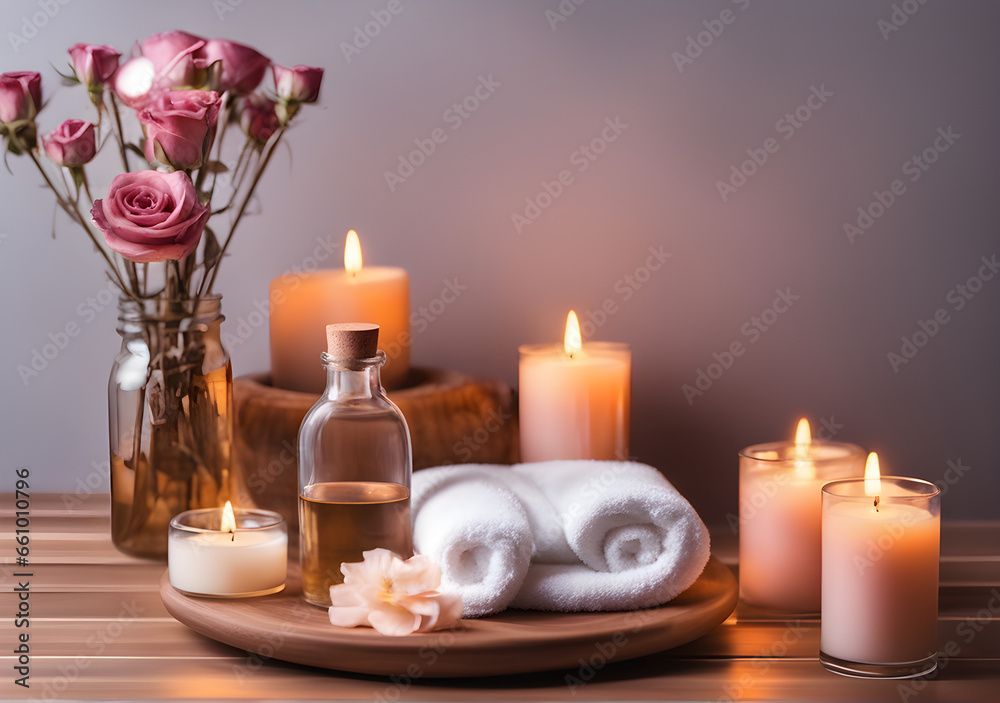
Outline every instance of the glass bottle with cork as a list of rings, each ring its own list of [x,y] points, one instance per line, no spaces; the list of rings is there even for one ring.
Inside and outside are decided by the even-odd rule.
[[[384,547],[407,559],[412,553],[410,498],[412,456],[409,432],[403,414],[387,397],[380,384],[380,369],[387,359],[384,352],[377,349],[379,326],[365,322],[327,325],[328,350],[320,356],[327,373],[327,389],[305,417],[299,431],[299,514],[303,599],[312,604],[325,607],[330,605],[329,587],[343,582],[340,564],[361,561],[363,551]]]

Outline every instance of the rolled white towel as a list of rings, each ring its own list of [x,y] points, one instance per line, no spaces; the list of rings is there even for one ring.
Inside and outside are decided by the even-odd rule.
[[[516,608],[565,611],[602,611],[635,609],[665,603],[689,587],[699,577],[709,557],[710,543],[708,531],[694,509],[654,467],[631,462],[591,461],[551,461],[515,466],[512,471],[532,480],[551,503],[562,524],[567,544],[578,560],[568,564],[564,554],[557,554],[558,563],[545,563],[535,558],[512,605]]]
[[[463,617],[476,617],[500,612],[510,605],[524,580],[531,558],[533,543],[529,520],[520,500],[501,480],[498,471],[507,472],[506,467],[487,467],[480,465],[454,465],[422,470],[413,474],[411,497],[414,550],[430,557],[442,568],[442,590],[462,594]]]

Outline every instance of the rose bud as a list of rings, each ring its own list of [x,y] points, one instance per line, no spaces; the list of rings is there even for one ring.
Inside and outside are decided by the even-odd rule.
[[[158,87],[167,89],[172,88],[187,88],[198,87],[196,60],[195,54],[206,45],[205,39],[182,31],[172,31],[152,35],[141,43],[140,48],[142,56],[151,60],[155,69]]]
[[[7,124],[24,120],[33,120],[41,107],[41,75],[36,72],[10,72],[0,74],[0,122]]]
[[[195,169],[202,165],[204,155],[211,144],[221,103],[219,94],[215,92],[191,90],[187,91],[170,91],[160,94],[138,114],[138,118],[145,126],[145,157],[151,162],[155,160],[179,170]]]
[[[287,102],[310,103],[315,102],[318,98],[323,75],[323,69],[299,65],[292,68],[283,67],[276,64],[272,67],[276,91],[279,98]]]
[[[249,46],[223,39],[210,39],[196,54],[196,62],[200,67],[207,68],[216,62],[221,60],[221,75],[218,80],[218,84],[210,87],[219,92],[229,91],[236,95],[245,95],[251,93],[261,82],[270,63],[270,59]]]
[[[280,123],[275,110],[277,103],[261,95],[253,94],[243,100],[240,116],[240,125],[248,137],[260,145],[264,145],[278,128]]]
[[[69,119],[64,122],[55,130],[42,140],[46,154],[58,165],[69,168],[79,167],[89,162],[96,154],[96,145],[95,128],[93,124],[77,119]]]
[[[78,80],[92,90],[102,87],[114,74],[118,68],[120,53],[112,47],[107,45],[94,45],[79,43],[69,48],[69,53],[72,60],[75,74]]]

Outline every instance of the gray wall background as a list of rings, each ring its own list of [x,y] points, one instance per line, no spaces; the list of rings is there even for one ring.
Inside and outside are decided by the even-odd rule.
[[[266,175],[260,214],[246,221],[219,277],[232,340],[242,320],[249,335],[229,344],[237,375],[268,368],[267,326],[252,328],[270,278],[302,263],[325,237],[339,245],[349,227],[362,233],[367,263],[405,266],[411,272],[413,309],[430,304],[450,279],[468,288],[413,341],[414,362],[516,381],[517,344],[560,339],[566,310],[615,309],[592,338],[631,343],[634,354],[633,454],[665,471],[711,523],[737,508],[736,452],[747,444],[789,438],[800,413],[836,428],[836,437],[880,451],[884,470],[945,482],[945,518],[999,518],[1000,277],[970,282],[999,250],[1000,4],[987,2],[657,2],[589,0],[553,27],[547,12],[560,12],[558,0],[477,2],[403,0],[402,11],[348,62],[341,47],[388,1],[323,3],[214,0],[115,3],[108,0],[69,0],[41,25],[38,0],[5,0],[0,16],[2,70],[41,69],[50,103],[40,121],[46,133],[67,117],[83,115],[84,94],[60,87],[51,65],[65,66],[67,47],[79,40],[127,48],[132,41],[172,27],[252,44],[280,63],[326,67],[321,109],[308,110]],[[12,176],[2,173],[0,236],[2,447],[5,469],[29,465],[35,491],[106,490],[106,374],[118,347],[114,306],[101,307],[102,266],[79,233],[60,217],[52,240],[52,201],[26,160],[11,158]],[[438,126],[448,139],[393,192],[383,176]],[[511,218],[566,168],[575,180],[520,233]],[[71,322],[81,329],[37,377],[23,381],[17,369]],[[898,178],[906,190],[852,243],[843,228]],[[736,341],[746,350],[691,404],[681,390]],[[716,186],[771,137],[777,150],[725,201]],[[942,308],[948,319],[911,360],[894,370],[888,358]],[[490,75],[500,85],[456,130],[444,113]],[[608,118],[628,125],[582,173],[573,152],[598,137]],[[681,71],[674,56],[725,11],[731,22]],[[799,297],[760,335],[750,328],[776,298],[776,289]],[[814,88],[828,96],[797,125],[784,117],[806,104]],[[650,246],[672,254],[659,270],[644,275]],[[912,158],[929,148],[935,161],[912,182]],[[933,149],[939,128],[956,134],[946,152]],[[977,290],[958,310],[958,285]],[[908,20],[889,32],[895,5]]]

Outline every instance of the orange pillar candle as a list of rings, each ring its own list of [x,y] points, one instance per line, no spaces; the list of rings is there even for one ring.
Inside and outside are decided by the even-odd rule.
[[[529,462],[563,459],[627,460],[629,455],[631,352],[627,344],[594,342],[583,344],[576,314],[570,310],[563,345],[524,345],[519,348],[519,417],[522,461]]]
[[[326,386],[326,373],[320,362],[320,354],[326,350],[326,328],[328,324],[356,322],[377,324],[380,329],[380,347],[388,357],[382,372],[383,385],[390,389],[401,387],[409,370],[410,344],[409,278],[405,269],[394,267],[363,267],[360,243],[355,230],[348,233],[345,249],[345,269],[283,275],[273,279],[270,285],[270,337],[272,384],[279,388],[321,394]]]

